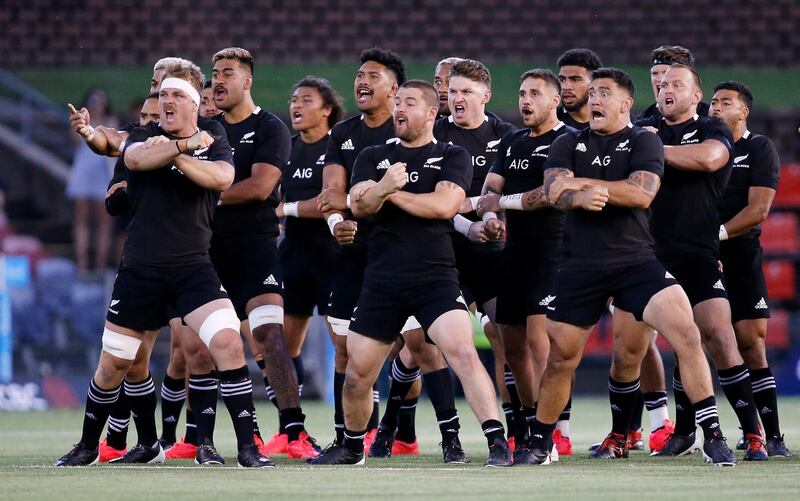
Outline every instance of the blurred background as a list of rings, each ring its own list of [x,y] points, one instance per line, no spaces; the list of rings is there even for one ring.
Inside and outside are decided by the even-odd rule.
[[[762,227],[766,275],[773,312],[768,333],[769,356],[782,393],[800,393],[800,319],[796,277],[800,246],[800,134],[800,3],[795,0],[663,0],[655,3],[632,0],[412,0],[247,1],[239,0],[3,0],[0,13],[0,410],[78,404],[84,393],[86,378],[96,365],[106,307],[126,223],[108,218],[101,209],[105,175],[113,164],[92,154],[69,131],[66,103],[89,107],[93,123],[113,126],[135,120],[148,90],[153,63],[166,55],[190,58],[210,74],[211,54],[228,45],[248,48],[256,59],[254,95],[256,103],[286,119],[291,85],[309,73],[330,79],[353,112],[352,83],[360,51],[375,44],[394,50],[406,60],[409,77],[432,80],[435,62],[450,55],[480,59],[492,70],[494,97],[488,109],[519,125],[516,94],[519,74],[533,67],[555,68],[556,57],[571,47],[595,49],[605,64],[622,67],[636,79],[636,109],[643,109],[654,101],[648,75],[650,50],[664,44],[684,45],[694,53],[708,101],[715,83],[735,78],[751,86],[756,99],[749,130],[772,137],[782,157],[781,181],[771,215]],[[321,322],[316,318],[304,350],[306,398],[327,396],[332,350]],[[576,391],[604,393],[612,336],[605,318],[591,337],[577,380]],[[159,380],[167,363],[169,336],[163,332],[154,355],[152,372]],[[477,325],[476,344],[488,349]],[[672,361],[669,346],[663,344],[666,362]]]

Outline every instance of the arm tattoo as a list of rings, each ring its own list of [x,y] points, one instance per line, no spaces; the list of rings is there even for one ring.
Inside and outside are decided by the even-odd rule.
[[[634,171],[625,182],[641,189],[646,194],[651,197],[655,196],[660,186],[660,179],[656,174],[646,171]]]
[[[523,208],[526,210],[530,210],[538,208],[542,206],[548,205],[547,200],[545,195],[544,186],[541,186],[531,191],[527,192],[526,196],[523,199]]]
[[[441,181],[437,184],[441,184],[441,185],[450,189],[454,191],[462,189],[461,187],[454,183],[450,181]]]
[[[555,207],[562,210],[567,210],[575,208],[574,199],[578,192],[574,191],[565,191],[559,198],[555,204]]]
[[[569,169],[563,168],[551,168],[544,171],[544,178],[543,187],[545,196],[548,193],[553,182],[559,177],[565,176],[572,177],[574,176],[573,172]]]

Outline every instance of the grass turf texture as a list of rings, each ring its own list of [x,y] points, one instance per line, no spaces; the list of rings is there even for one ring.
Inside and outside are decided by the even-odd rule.
[[[643,497],[673,498],[799,499],[800,493],[800,455],[790,459],[774,459],[764,463],[740,463],[736,468],[719,468],[704,464],[700,454],[674,459],[651,459],[646,452],[632,452],[629,460],[599,461],[587,459],[587,448],[611,429],[607,400],[600,398],[576,398],[573,404],[572,437],[575,453],[550,467],[518,467],[500,470],[483,468],[487,445],[465,402],[458,402],[462,423],[461,439],[472,463],[451,467],[441,464],[438,429],[429,403],[421,400],[417,414],[417,429],[422,456],[402,456],[389,459],[367,459],[367,467],[312,467],[275,455],[276,469],[250,471],[235,468],[235,440],[224,405],[220,402],[216,439],[218,448],[228,463],[221,467],[196,468],[190,460],[169,461],[163,466],[108,466],[68,469],[48,467],[79,438],[82,413],[74,410],[33,413],[0,413],[0,499],[166,499],[243,499],[247,496],[305,499],[315,497],[338,499],[358,497],[466,498],[598,498],[639,499]],[[780,405],[782,423],[789,447],[796,453],[800,452],[800,399],[781,398]],[[322,443],[332,437],[332,408],[309,402],[305,404],[308,428]],[[724,428],[733,446],[739,433],[733,413],[722,396],[719,400]],[[265,436],[271,434],[276,425],[276,413],[273,407],[262,404],[258,410]],[[129,443],[135,436],[132,422]]]
[[[109,92],[113,106],[117,112],[125,111],[131,99],[145,98],[153,67],[66,67],[60,68],[13,70],[16,75],[57,103],[65,105],[68,101],[78,106],[86,89],[93,87],[103,87]],[[355,113],[356,109],[353,100],[353,79],[359,64],[339,63],[310,63],[298,64],[256,65],[253,95],[256,103],[279,115],[287,115],[291,86],[309,73],[327,78],[342,96],[349,114]],[[706,103],[710,101],[714,84],[724,80],[738,79],[749,85],[754,92],[756,108],[800,106],[800,87],[796,85],[800,78],[800,70],[724,68],[700,67]],[[538,65],[534,63],[487,62],[493,77],[493,97],[487,108],[502,113],[507,120],[517,119],[517,94],[520,74]],[[630,72],[636,86],[636,109],[644,109],[654,101],[649,79],[649,66],[621,65],[623,69]],[[409,62],[407,66],[407,78],[420,78],[432,81],[435,62]],[[203,63],[201,68],[210,79],[210,65]],[[557,68],[549,64],[540,62],[539,67],[549,67],[557,72]]]

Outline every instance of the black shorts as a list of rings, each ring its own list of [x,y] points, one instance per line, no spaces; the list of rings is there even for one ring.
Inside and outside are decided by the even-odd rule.
[[[357,303],[361,293],[367,256],[367,250],[364,244],[357,247],[341,247],[335,257],[332,279],[330,298],[328,305],[328,316],[336,319],[349,320]]]
[[[733,323],[742,320],[764,318],[770,318],[769,299],[763,269],[763,250],[757,240],[739,243],[734,240],[729,242],[721,242],[721,258],[723,265],[723,276],[730,303]]]
[[[545,252],[538,252],[530,247],[518,245],[507,245],[502,254],[502,265],[501,284],[497,299],[497,311],[496,315],[497,323],[508,325],[522,325],[526,323],[528,315],[546,315],[547,307],[552,299],[555,275],[557,268],[557,258],[549,253]]]
[[[333,262],[336,251],[336,242],[331,238],[325,241],[321,241],[310,238],[302,239],[297,236],[286,237],[279,246],[279,257],[284,279],[284,312],[289,315],[304,316],[311,316],[315,306],[320,315],[327,314],[332,282],[332,270]]]
[[[183,317],[211,301],[229,297],[222,286],[218,276],[210,262],[191,265],[164,267],[122,265],[118,271],[106,317],[107,321],[120,326],[138,331],[155,330],[167,324],[170,315]]]
[[[728,299],[722,273],[717,262],[708,260],[699,260],[697,261],[663,261],[664,265],[684,289],[693,307],[703,301],[716,298]]]
[[[465,237],[458,233],[453,233],[453,245],[461,288],[469,291],[469,295],[474,299],[479,310],[483,312],[482,305],[492,299],[496,298],[501,284],[500,276],[502,269],[502,242],[491,242],[481,245],[472,243]]]
[[[587,270],[561,269],[556,274],[553,298],[547,308],[547,319],[582,327],[587,327],[596,324],[607,305],[609,298],[613,298],[615,306],[634,315],[637,320],[642,321],[644,309],[654,295],[665,288],[678,283],[657,259],[621,268],[615,268]]]
[[[240,320],[247,319],[246,305],[249,300],[260,295],[270,293],[283,294],[282,282],[283,278],[278,257],[276,238],[256,234],[232,237],[212,237],[210,251],[211,260],[222,282],[229,294]]]
[[[391,343],[401,334],[401,329],[410,315],[416,318],[426,333],[435,320],[445,313],[454,310],[467,311],[467,306],[457,282],[447,280],[411,285],[402,285],[382,283],[373,283],[365,280],[357,306],[350,323],[350,330],[367,337]]]

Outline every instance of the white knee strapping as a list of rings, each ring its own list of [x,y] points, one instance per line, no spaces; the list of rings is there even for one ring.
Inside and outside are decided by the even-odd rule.
[[[327,318],[335,335],[342,336],[347,336],[349,328],[350,321],[345,319],[341,319],[329,316]]]
[[[134,337],[121,334],[105,328],[102,338],[102,350],[118,358],[129,360],[134,360],[142,341]]]
[[[284,311],[282,307],[277,305],[263,305],[255,308],[249,313],[248,318],[251,332],[262,325],[271,324],[278,324],[283,325],[284,321]]]
[[[231,329],[239,333],[240,321],[234,309],[230,308],[222,308],[211,313],[203,322],[199,330],[198,334],[200,338],[207,347],[210,347],[210,343],[213,337],[219,332],[225,329]]]
[[[408,331],[422,328],[421,324],[417,320],[413,315],[407,319],[400,332],[404,333]]]
[[[484,327],[484,330],[486,326],[490,321],[490,320],[489,316],[482,313],[478,311],[477,313],[476,311],[476,316],[480,323],[483,329]]]

